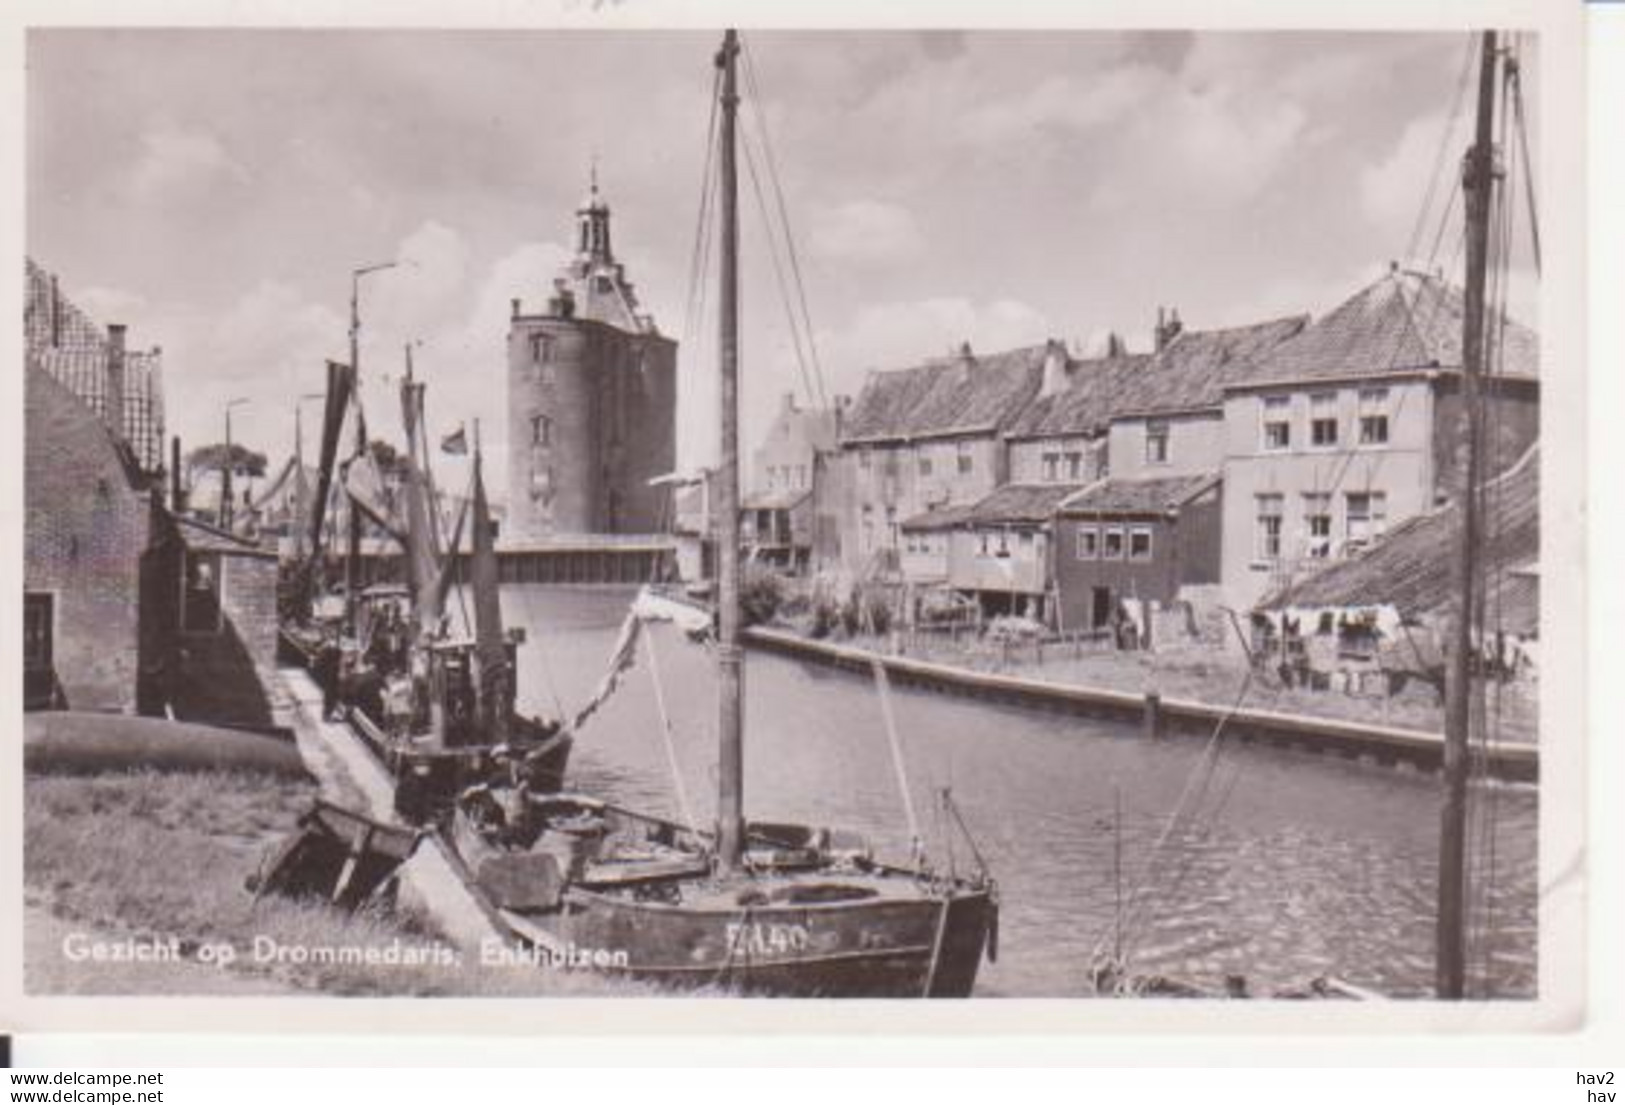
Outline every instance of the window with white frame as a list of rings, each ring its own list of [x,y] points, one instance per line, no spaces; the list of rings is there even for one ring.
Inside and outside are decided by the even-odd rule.
[[[1255,496],[1255,555],[1259,560],[1273,561],[1281,558],[1283,514],[1283,495],[1279,493],[1264,493]]]
[[[1095,560],[1099,558],[1099,529],[1094,526],[1081,526],[1077,528],[1076,539],[1076,560]]]
[[[1146,562],[1152,560],[1152,529],[1148,526],[1135,526],[1129,530],[1128,557],[1130,561]]]
[[[1124,555],[1124,530],[1120,527],[1107,527],[1102,532],[1102,559],[1113,560],[1122,560]]]
[[[933,474],[932,459],[928,451],[923,446],[919,452],[917,464],[918,470],[918,474],[922,477],[928,477]]]
[[[1361,388],[1358,399],[1359,413],[1359,444],[1366,446],[1386,444],[1389,440],[1390,392],[1386,387]]]
[[[1339,420],[1338,415],[1338,396],[1336,391],[1315,393],[1310,396],[1310,445],[1317,448],[1334,448],[1338,443]]]
[[[1320,559],[1330,556],[1332,533],[1332,511],[1331,494],[1327,492],[1309,492],[1303,494],[1303,505],[1306,539],[1305,552],[1308,558]]]
[[[1042,481],[1047,482],[1056,482],[1059,477],[1059,468],[1061,457],[1060,452],[1047,452],[1042,455]]]
[[[1169,459],[1169,423],[1165,420],[1157,419],[1146,422],[1145,459],[1147,464],[1167,464]]]
[[[1082,479],[1083,465],[1083,453],[1079,451],[1070,451],[1065,454],[1067,480],[1076,482]]]
[[[1291,446],[1291,398],[1287,396],[1270,396],[1263,399],[1262,426],[1262,445],[1265,450],[1272,451],[1286,450]]]
[[[218,634],[223,628],[222,603],[222,573],[225,563],[219,553],[207,551],[187,551],[185,555],[184,580],[182,594],[181,627],[183,632],[194,634]]]
[[[970,475],[973,470],[973,456],[971,444],[967,442],[959,442],[957,449],[957,472],[962,475]]]
[[[1345,532],[1348,542],[1354,546],[1364,545],[1382,534],[1386,527],[1386,494],[1382,492],[1350,492],[1345,495]]]

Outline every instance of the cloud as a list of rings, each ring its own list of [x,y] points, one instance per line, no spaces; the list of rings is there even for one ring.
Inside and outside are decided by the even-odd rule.
[[[249,173],[213,133],[203,128],[187,128],[167,119],[151,124],[140,136],[141,152],[128,177],[132,190],[141,200],[182,202],[191,200],[222,185],[248,183]]]
[[[1166,76],[1150,66],[1128,65],[1093,73],[1085,80],[1059,75],[1045,78],[1020,95],[970,105],[957,132],[961,141],[973,144],[1040,138],[1046,130],[1070,137],[1080,135],[1122,119],[1152,92]]]
[[[911,210],[894,204],[873,200],[854,200],[820,211],[813,219],[810,242],[813,252],[819,256],[834,260],[868,262],[901,260],[917,254],[923,245],[923,238]]]
[[[92,286],[76,290],[73,295],[74,302],[100,324],[117,323],[129,323],[144,316],[150,308],[149,300],[140,293],[121,288]]]
[[[1195,89],[1175,82],[1167,84],[1140,102],[1111,149],[1112,164],[1133,169],[1102,175],[1091,194],[1091,205],[1106,212],[1162,206],[1190,211],[1215,211],[1246,203],[1260,193],[1283,166],[1306,128],[1307,114],[1299,104],[1249,89],[1214,82]]]
[[[1359,181],[1360,210],[1373,225],[1390,232],[1393,240],[1411,231],[1432,177],[1445,127],[1444,113],[1435,113],[1411,120],[1385,157],[1362,172]],[[1447,200],[1456,180],[1446,173],[1432,200],[1436,213],[1439,203]]]

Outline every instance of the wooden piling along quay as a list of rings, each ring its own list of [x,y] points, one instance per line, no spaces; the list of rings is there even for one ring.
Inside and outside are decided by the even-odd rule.
[[[1195,701],[1076,685],[969,670],[908,657],[888,656],[862,649],[806,639],[788,632],[758,627],[745,632],[750,646],[867,675],[878,660],[895,683],[984,701],[1137,724],[1146,733],[1158,732],[1208,735],[1229,708]],[[1225,731],[1233,738],[1431,770],[1442,766],[1443,735],[1426,731],[1243,708],[1230,717]],[[1533,745],[1491,741],[1484,750],[1490,775],[1503,781],[1534,782],[1539,778],[1539,749]]]

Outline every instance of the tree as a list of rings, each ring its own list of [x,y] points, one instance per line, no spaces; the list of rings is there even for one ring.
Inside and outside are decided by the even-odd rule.
[[[404,479],[408,466],[408,459],[388,442],[380,439],[372,439],[369,444],[372,456],[382,475],[387,479],[396,481]]]
[[[186,459],[187,473],[194,476],[199,472],[218,472],[224,469],[227,459],[226,446],[222,443],[201,446],[189,452]],[[231,446],[231,466],[234,475],[258,478],[264,476],[267,468],[267,458],[265,454],[253,451],[235,442]]]

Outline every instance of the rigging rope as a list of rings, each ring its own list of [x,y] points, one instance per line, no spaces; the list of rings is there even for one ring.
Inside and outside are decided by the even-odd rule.
[[[1462,115],[1477,45],[1476,35],[1467,34],[1462,63],[1456,84],[1453,104],[1440,139],[1432,172],[1407,245],[1406,258],[1413,256],[1420,243],[1420,237],[1427,213],[1431,209],[1445,163],[1447,152],[1453,145],[1452,138]],[[1457,190],[1451,189],[1452,199]]]
[[[1511,86],[1513,111],[1517,130],[1522,165],[1533,258],[1537,276],[1541,273],[1541,249],[1535,190],[1533,176],[1533,163],[1530,157],[1521,81],[1521,60],[1510,71],[1512,78]]]
[[[909,827],[912,856],[918,866],[923,863],[923,842],[919,823],[913,803],[898,731],[896,725],[890,693],[889,678],[882,662],[876,657],[871,663],[876,683],[895,773]]]
[[[719,134],[718,119],[719,89],[721,77],[719,71],[713,77],[710,117],[707,126],[707,147],[702,172],[702,183],[699,209],[696,220],[696,229],[689,270],[688,301],[686,306],[684,328],[684,344],[689,345],[696,340],[703,311],[711,241],[708,231],[714,207],[717,184],[713,170]]]
[[[789,292],[770,220],[770,216],[762,190],[750,139],[747,131],[741,143],[749,176],[762,218],[766,242],[789,327],[794,354],[810,403],[818,401],[803,348],[799,325],[789,296]]]
[[[1128,896],[1128,905],[1123,921],[1123,932],[1127,934],[1137,928],[1150,906],[1150,892],[1157,869],[1176,830],[1189,821],[1211,786],[1221,748],[1222,735],[1229,722],[1240,709],[1252,687],[1254,672],[1249,668],[1234,702],[1215,725],[1196,767],[1188,779],[1179,799],[1141,867],[1140,874]],[[1098,963],[1106,943],[1119,939],[1116,923],[1097,938],[1091,953],[1091,962]]]
[[[676,799],[684,824],[692,831],[698,831],[683,781],[676,752],[670,715],[667,706],[651,627],[642,624],[642,634],[649,663],[651,678],[659,720],[659,726]]]
[[[821,408],[827,409],[829,404],[824,375],[819,357],[797,250],[774,154],[762,106],[765,100],[761,93],[751,52],[742,39],[741,52],[753,116],[757,123],[771,184],[774,192],[801,311],[802,322],[818,388],[816,401]],[[816,397],[809,393],[810,402]]]

